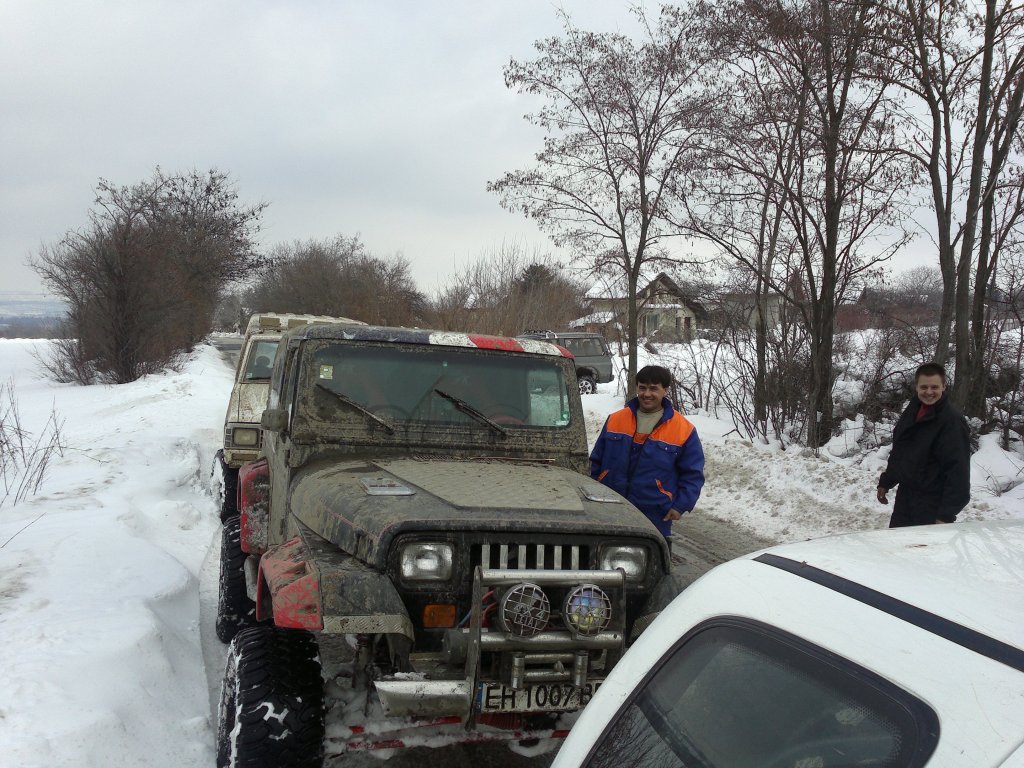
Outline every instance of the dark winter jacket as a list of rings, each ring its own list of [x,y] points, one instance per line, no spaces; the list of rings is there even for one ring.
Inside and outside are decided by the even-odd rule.
[[[918,422],[916,417],[922,403],[914,396],[896,424],[893,434],[893,444],[886,469],[880,477],[879,486],[887,489],[898,486],[893,514],[920,525],[940,520],[952,523],[970,499],[970,452],[969,431],[963,415],[947,401],[947,395],[943,395]]]
[[[664,398],[662,417],[648,437],[642,442],[636,438],[638,400],[634,397],[625,407],[609,416],[591,454],[591,476],[625,497],[647,515],[666,537],[671,533],[671,521],[662,520],[671,508],[681,513],[694,509],[704,482],[704,454],[699,438],[692,424]]]

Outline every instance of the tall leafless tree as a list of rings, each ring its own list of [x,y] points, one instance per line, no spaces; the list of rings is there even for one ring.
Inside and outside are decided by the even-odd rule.
[[[955,346],[956,376],[952,396],[969,415],[983,416],[984,404],[987,293],[998,263],[1007,225],[1013,227],[1015,217],[998,214],[1019,182],[1021,147],[1021,118],[1024,99],[1024,6],[1003,0],[984,0],[980,4],[953,0],[891,0],[885,5],[891,17],[892,56],[889,60],[899,84],[915,97],[907,113],[918,118],[919,128],[907,151],[927,173],[930,198],[935,217],[939,261],[944,283],[943,306],[934,358],[944,362],[949,356],[951,343]],[[925,106],[923,117],[915,105]]]
[[[707,209],[715,208],[713,215],[701,217],[700,234],[711,238],[716,219],[727,219],[733,239],[726,251],[785,296],[803,315],[810,337],[810,383],[808,397],[807,442],[816,447],[829,439],[832,430],[833,340],[837,305],[860,275],[890,257],[908,239],[900,224],[909,163],[893,152],[897,119],[888,96],[890,84],[876,60],[885,18],[871,0],[738,0],[718,6],[717,28],[727,40],[728,63],[739,84],[741,98],[733,101],[716,149],[721,157],[713,167],[725,176]],[[734,239],[744,226],[757,233]],[[725,201],[727,208],[720,211],[715,202]],[[788,253],[797,257],[787,264]]]
[[[590,33],[577,28],[564,16],[564,35],[536,42],[537,57],[529,61],[511,61],[504,72],[508,87],[543,100],[543,107],[525,118],[547,132],[532,169],[512,171],[487,187],[500,195],[504,207],[527,214],[581,262],[599,270],[609,270],[625,279],[628,300],[629,376],[636,372],[637,317],[636,292],[644,267],[667,255],[666,240],[681,234],[671,223],[669,190],[688,169],[689,158],[708,123],[707,112],[711,100],[704,85],[715,74],[707,38],[696,34],[698,11],[666,8],[655,24],[641,17],[644,39],[638,44],[625,35]]]

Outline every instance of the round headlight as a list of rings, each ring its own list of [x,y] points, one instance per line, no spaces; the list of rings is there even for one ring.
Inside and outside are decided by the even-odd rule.
[[[452,548],[449,544],[439,543],[416,543],[405,546],[402,550],[400,560],[401,577],[408,580],[445,581],[451,579],[453,558]]]
[[[607,594],[594,584],[583,584],[572,589],[566,597],[563,607],[563,616],[569,629],[579,635],[590,636],[596,635],[605,629],[610,622],[612,613],[611,602]]]
[[[498,615],[500,623],[505,631],[522,637],[534,636],[545,629],[550,619],[550,603],[548,598],[540,587],[531,583],[521,583],[510,588],[500,600]]]

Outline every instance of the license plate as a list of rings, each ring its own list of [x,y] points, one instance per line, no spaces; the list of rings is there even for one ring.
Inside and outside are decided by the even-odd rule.
[[[583,708],[590,700],[602,682],[601,680],[592,680],[580,688],[567,683],[534,683],[517,690],[500,683],[481,682],[478,689],[479,709],[484,712],[531,712],[572,711]]]

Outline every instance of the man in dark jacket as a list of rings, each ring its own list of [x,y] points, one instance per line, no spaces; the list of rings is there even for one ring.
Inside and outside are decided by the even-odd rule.
[[[672,522],[695,506],[704,482],[704,456],[701,443],[693,425],[675,409],[666,395],[671,382],[671,373],[662,366],[646,366],[637,373],[637,396],[629,401],[626,406],[608,417],[591,455],[591,476],[617,492],[643,511],[666,538],[670,539]]]
[[[893,443],[887,466],[880,476],[876,493],[879,503],[888,504],[887,493],[893,486],[898,488],[889,528],[953,521],[970,499],[970,455],[969,432],[965,419],[947,400],[945,368],[935,363],[926,363],[918,368],[915,374],[916,393],[896,424],[893,434]]]

